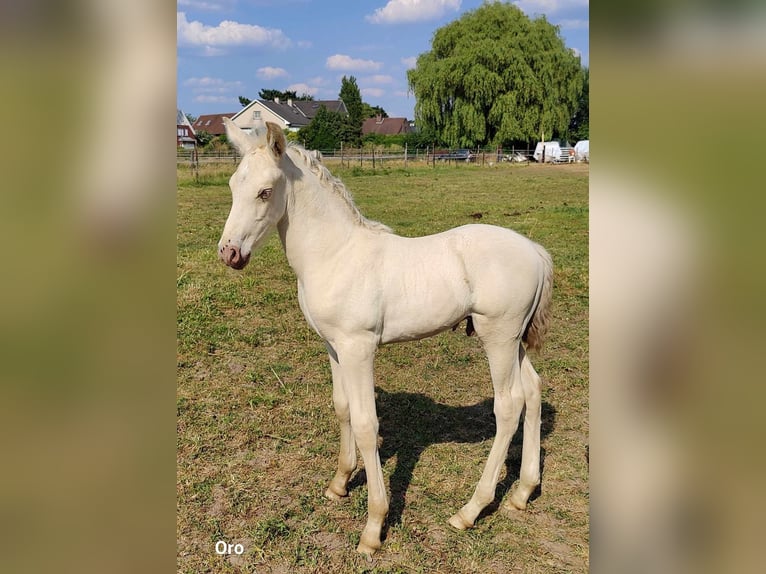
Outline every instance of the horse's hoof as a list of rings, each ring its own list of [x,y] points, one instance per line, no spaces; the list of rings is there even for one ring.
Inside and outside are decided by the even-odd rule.
[[[471,522],[470,524],[466,519],[465,520],[459,510],[458,513],[454,514],[448,521],[451,526],[458,530],[464,531],[473,527],[475,525]]]
[[[347,493],[342,495],[335,492],[330,488],[327,488],[324,494],[326,498],[332,501],[337,502],[343,501],[348,497]]]
[[[357,548],[357,552],[371,557],[376,551],[380,549],[381,545],[380,541],[367,541],[361,540]]]
[[[527,507],[527,501],[518,494],[518,492],[514,492],[509,499],[505,503],[506,508],[513,510],[525,511]]]

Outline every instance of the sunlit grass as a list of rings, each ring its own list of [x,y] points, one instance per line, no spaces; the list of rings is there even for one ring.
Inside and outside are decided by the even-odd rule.
[[[352,480],[350,501],[335,505],[321,497],[336,465],[338,431],[331,399],[331,379],[324,345],[305,322],[297,305],[295,279],[275,236],[241,273],[231,270],[216,260],[216,245],[231,204],[226,182],[235,165],[211,168],[196,179],[190,170],[179,169],[177,286],[178,333],[178,571],[348,572],[374,568],[378,572],[586,572],[588,568],[588,485],[585,449],[588,439],[587,256],[588,166],[440,166],[361,170],[333,168],[348,186],[365,216],[385,222],[401,235],[421,235],[476,221],[510,227],[535,239],[551,252],[556,269],[553,324],[544,351],[532,359],[543,379],[543,484],[526,513],[492,510],[479,519],[475,530],[463,534],[450,529],[445,520],[469,499],[487,456],[494,431],[491,385],[485,356],[476,337],[466,338],[462,329],[417,342],[381,347],[376,360],[382,460],[391,500],[387,537],[372,565],[354,552],[366,515],[366,489],[362,473]],[[516,436],[509,452],[507,475],[501,475],[497,499],[508,491],[518,474],[521,438]],[[244,555],[228,557],[214,554],[216,539],[244,544]]]

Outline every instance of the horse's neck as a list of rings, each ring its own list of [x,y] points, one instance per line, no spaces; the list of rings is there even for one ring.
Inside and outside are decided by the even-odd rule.
[[[323,265],[349,243],[353,235],[362,231],[361,227],[356,224],[347,204],[323,182],[319,182],[315,175],[312,174],[292,183],[286,214],[279,224],[279,233],[289,263],[299,277]]]

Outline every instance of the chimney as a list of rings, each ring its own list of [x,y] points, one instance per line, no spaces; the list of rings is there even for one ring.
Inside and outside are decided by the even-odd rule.
[[[292,98],[288,98],[287,100],[287,104],[290,108],[291,107],[293,106],[293,102]]]
[[[279,97],[275,97],[273,101],[278,104],[280,103],[280,99]]]
[[[383,123],[383,119],[382,114],[377,114],[376,119],[376,124],[381,124]]]

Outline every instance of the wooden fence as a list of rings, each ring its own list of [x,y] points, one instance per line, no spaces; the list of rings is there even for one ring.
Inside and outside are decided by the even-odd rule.
[[[400,162],[406,166],[410,163],[422,165],[457,164],[473,163],[479,165],[485,165],[511,161],[514,156],[519,153],[528,159],[532,160],[533,149],[500,148],[482,149],[449,149],[428,147],[424,149],[418,148],[413,150],[407,148],[396,150],[382,148],[369,147],[365,148],[340,148],[329,150],[320,150],[324,159],[332,163],[338,162],[345,167],[381,167],[390,162]],[[179,149],[177,153],[177,163],[194,165],[222,163],[237,164],[241,158],[237,152],[220,150],[211,151],[195,149]]]

